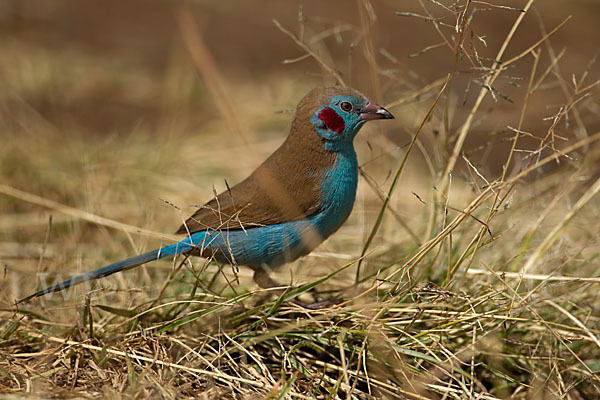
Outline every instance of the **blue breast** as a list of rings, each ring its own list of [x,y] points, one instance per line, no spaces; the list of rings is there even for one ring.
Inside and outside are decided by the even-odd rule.
[[[273,268],[307,254],[338,229],[345,221],[352,210],[355,199],[357,183],[357,158],[351,143],[344,151],[339,152],[332,168],[325,173],[322,182],[322,195],[323,203],[319,211],[305,219],[273,225],[242,230],[198,232],[178,243],[185,248],[195,246],[200,249],[209,248],[217,261],[224,263],[233,263],[258,269],[266,265]],[[180,248],[179,252],[187,251]]]

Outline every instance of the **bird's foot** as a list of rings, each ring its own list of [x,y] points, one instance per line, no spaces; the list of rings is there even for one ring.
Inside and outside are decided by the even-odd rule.
[[[294,304],[306,309],[313,310],[318,310],[323,309],[342,303],[342,299],[333,299],[315,302],[313,303],[307,304],[297,299],[293,299],[290,301]]]
[[[271,279],[266,271],[262,269],[255,270],[254,277],[255,282],[262,288],[266,289],[279,288],[271,292],[277,296],[281,296],[290,291],[296,289],[295,287],[290,287],[286,289],[281,289],[282,285]],[[322,295],[314,287],[306,292],[311,293],[316,301],[312,303],[305,303],[296,298],[290,300],[290,302],[303,308],[310,310],[317,310],[326,308],[343,302],[339,299],[327,299],[319,302],[319,298]],[[261,300],[264,301],[265,297]]]

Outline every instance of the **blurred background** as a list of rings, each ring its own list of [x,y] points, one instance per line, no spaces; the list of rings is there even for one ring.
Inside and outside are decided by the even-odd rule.
[[[330,68],[349,84],[390,109],[397,119],[388,124],[378,123],[367,126],[356,139],[362,170],[371,179],[359,185],[359,203],[351,221],[359,230],[342,230],[322,251],[357,256],[380,206],[381,190],[386,190],[409,142],[450,72],[456,71],[448,94],[444,94],[420,137],[419,148],[411,157],[393,207],[414,233],[397,227],[393,218],[383,233],[391,244],[400,237],[416,244],[428,234],[422,214],[425,208],[413,193],[430,202],[432,186],[438,184],[458,133],[482,87],[483,80],[526,1],[496,2],[472,1],[463,54],[456,55],[457,29],[465,2],[399,1],[154,1],[144,0],[83,2],[75,0],[5,0],[0,3],[0,160],[0,183],[95,214],[159,232],[171,232],[198,205],[225,188],[224,177],[231,185],[241,180],[284,140],[296,103],[314,86],[335,84]],[[600,130],[600,104],[598,87],[592,84],[600,79],[598,63],[600,2],[545,0],[535,2],[507,46],[505,60],[522,53],[571,16],[570,20],[541,45],[535,73],[535,89],[529,97],[518,148],[509,172],[519,171],[545,137],[543,156],[565,145],[566,138],[583,138]],[[155,247],[158,243],[120,233],[82,222],[16,198],[0,196],[0,253],[11,271],[78,270]],[[462,208],[460,194],[485,184],[467,165],[466,159],[488,180],[496,179],[502,170],[522,113],[534,59],[530,54],[511,64],[495,83],[479,110],[456,167],[453,203]],[[15,283],[5,300],[27,290]],[[570,110],[556,121],[554,117],[564,109]],[[544,171],[561,164],[551,163]]]
[[[291,386],[306,387],[296,393],[329,398],[363,370],[368,379],[357,386],[366,397],[379,397],[368,381],[407,390],[441,360],[451,361],[435,380],[447,398],[473,398],[487,389],[498,398],[598,398],[599,237],[600,146],[585,140],[600,131],[600,0],[539,0],[523,15],[528,0],[189,0],[1,0],[0,5],[0,309],[0,391],[27,391],[60,397],[104,393],[103,397],[160,397],[200,397],[199,389],[215,386],[216,378],[150,365],[134,372],[135,359],[106,357],[106,346],[213,371],[254,380],[265,372],[264,396],[283,398]],[[448,76],[452,76],[411,152],[362,268],[363,283],[356,285],[354,264],[317,288],[354,301],[347,306],[304,318],[288,305],[245,311],[230,301],[237,293],[254,292],[242,305],[244,309],[264,300],[245,267],[234,278],[230,266],[221,269],[200,259],[165,260],[26,303],[14,312],[14,300],[69,277],[174,242],[169,234],[210,197],[243,179],[285,139],[296,104],[312,87],[337,83],[334,75],[389,109],[397,119],[367,124],[355,140],[361,172],[355,208],[345,225],[314,252],[278,270],[272,277],[285,285],[313,282],[359,258],[409,143],[424,120]],[[522,131],[507,169],[507,180],[545,156],[558,155],[556,159],[497,192],[472,210],[462,211],[502,176],[518,126]],[[448,162],[468,115],[474,116],[456,163]],[[495,63],[521,55],[488,87],[484,87]],[[160,325],[194,315],[200,318],[163,334]],[[102,346],[88,352],[71,345],[66,338]],[[251,390],[256,387],[234,379],[221,385]],[[525,15],[511,39],[506,38],[516,20]],[[584,142],[575,152],[561,153],[567,146]],[[474,109],[479,93],[487,93],[482,105]],[[503,45],[507,47],[501,60],[494,59]],[[246,359],[242,347],[258,354]],[[237,398],[262,398],[232,393]],[[545,396],[543,389],[562,395]]]
[[[0,6],[0,69],[1,95],[0,134],[12,136],[20,134],[42,134],[28,129],[34,121],[46,132],[51,130],[63,138],[73,135],[130,135],[139,130],[159,134],[196,134],[210,123],[225,118],[213,88],[226,97],[227,113],[239,115],[259,110],[256,120],[239,119],[227,129],[261,137],[270,123],[282,120],[272,114],[292,108],[310,87],[336,82],[315,61],[274,25],[273,18],[308,44],[323,60],[340,72],[346,83],[387,104],[417,91],[452,72],[455,59],[451,42],[458,17],[453,2],[395,1],[232,1],[188,1],[108,0],[100,2],[21,0],[4,0]],[[585,0],[568,1],[548,0],[536,2],[507,49],[505,59],[515,56],[571,15],[572,19],[549,40],[555,55],[566,49],[558,65],[568,75],[581,76],[599,50],[600,2]],[[513,107],[519,107],[533,60],[528,56],[512,67],[509,76],[497,82],[498,105],[469,138],[467,150],[506,139],[505,126],[517,124]],[[526,1],[473,2],[474,13],[466,42],[488,66]],[[483,72],[471,56],[459,59],[448,126],[438,127],[451,141],[481,87],[477,82]],[[551,122],[542,119],[554,115],[569,94],[555,81],[548,79],[546,87],[531,98],[524,130],[547,129]],[[415,113],[416,104],[394,108],[404,123],[388,132],[394,142],[405,143],[423,116]],[[596,98],[593,113],[582,111],[575,131],[600,129]],[[550,64],[550,49],[541,45],[540,72]],[[597,62],[591,66],[587,84],[600,78],[600,69]],[[433,92],[410,101],[428,107]],[[205,48],[195,61],[192,52],[197,51],[199,41]],[[422,17],[435,16],[438,26]],[[411,16],[396,16],[394,12],[415,13]],[[285,124],[280,121],[281,135],[285,135]]]

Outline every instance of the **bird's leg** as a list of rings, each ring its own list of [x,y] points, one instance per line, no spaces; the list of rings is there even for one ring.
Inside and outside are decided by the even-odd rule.
[[[279,288],[286,285],[281,285],[270,277],[265,269],[261,268],[255,270],[253,278],[255,282],[260,287],[264,289]],[[313,310],[325,308],[332,305],[339,303],[339,301],[333,300],[329,300],[307,304],[302,302],[295,298],[289,301],[295,304],[307,309],[313,309]],[[278,289],[273,292],[278,296],[283,295],[288,289]]]
[[[257,268],[254,272],[253,278],[255,282],[260,288],[264,289],[268,289],[280,287],[285,286],[280,284],[271,278],[266,270],[262,268]],[[285,289],[279,289],[274,292],[278,295],[284,294]]]

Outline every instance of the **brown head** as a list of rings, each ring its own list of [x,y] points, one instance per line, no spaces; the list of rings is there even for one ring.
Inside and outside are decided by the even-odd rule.
[[[309,141],[314,143],[307,135],[311,135],[316,132],[319,137],[312,138],[323,142],[326,150],[335,151],[352,144],[352,140],[366,121],[377,119],[390,119],[395,118],[387,110],[371,102],[361,93],[353,88],[340,86],[332,86],[328,87],[318,87],[310,91],[298,104],[292,125],[289,140],[304,142]]]
[[[390,119],[394,117],[386,110],[372,103],[361,92],[348,87],[333,86],[313,88],[298,104],[289,135],[283,144],[246,179],[206,204],[205,208],[200,209],[179,229],[178,233],[194,232],[205,229],[239,229],[243,226],[249,228],[258,225],[270,225],[304,218],[318,211],[322,203],[321,183],[325,172],[333,165],[340,151],[351,150],[353,155],[352,140],[362,125],[367,121],[375,119]]]

